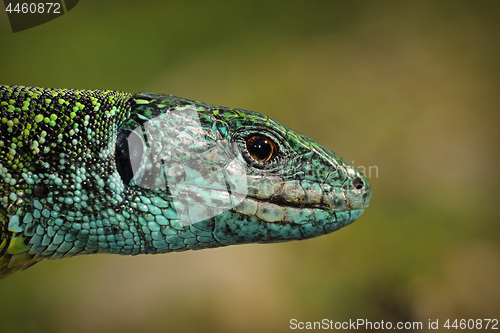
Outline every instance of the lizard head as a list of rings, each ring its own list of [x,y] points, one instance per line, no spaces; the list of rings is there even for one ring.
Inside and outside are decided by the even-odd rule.
[[[220,107],[173,97],[148,93],[130,94],[122,92],[97,90],[51,89],[17,86],[0,86],[0,252],[0,278],[47,258],[58,258],[103,252],[125,254],[160,253],[247,243],[266,243],[309,238],[332,232],[356,220],[370,202],[370,185],[364,176],[342,159],[313,141],[260,114],[244,110]]]
[[[267,243],[310,238],[329,233],[344,227],[360,217],[370,200],[370,185],[365,176],[340,157],[312,140],[285,127],[270,118],[255,112],[215,106],[164,95],[141,93],[133,96],[131,117],[123,124],[118,135],[116,157],[119,173],[124,182],[140,196],[167,201],[171,212],[170,227],[189,230],[195,234],[198,229],[212,234],[201,237],[212,237],[219,246],[246,243]]]

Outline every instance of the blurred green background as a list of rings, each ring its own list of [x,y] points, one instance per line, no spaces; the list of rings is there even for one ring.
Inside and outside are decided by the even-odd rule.
[[[302,321],[365,319],[373,321],[422,321],[425,329],[429,320],[500,318],[499,170],[500,114],[500,7],[496,1],[241,1],[81,1],[72,11],[49,23],[13,35],[5,12],[0,13],[0,83],[61,88],[84,88],[167,93],[215,104],[259,111],[319,142],[358,166],[365,167],[373,189],[372,203],[360,220],[336,233],[311,240],[271,245],[252,245],[152,256],[123,257],[110,255],[86,256],[56,261],[46,261],[0,282],[0,332],[289,332],[291,319]]]

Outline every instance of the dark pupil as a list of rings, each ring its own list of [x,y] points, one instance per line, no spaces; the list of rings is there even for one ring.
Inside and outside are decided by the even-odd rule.
[[[269,160],[273,156],[275,148],[275,144],[271,140],[266,137],[262,136],[251,136],[247,141],[247,149],[252,158],[260,162],[265,162]]]

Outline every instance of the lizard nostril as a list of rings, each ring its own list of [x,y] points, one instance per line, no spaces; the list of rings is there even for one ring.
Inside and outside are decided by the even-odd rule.
[[[363,188],[364,186],[364,182],[358,177],[357,177],[353,179],[352,183],[354,188],[358,189],[359,190]]]

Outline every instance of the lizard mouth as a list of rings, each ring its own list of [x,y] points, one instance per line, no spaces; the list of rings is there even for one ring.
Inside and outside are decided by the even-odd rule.
[[[296,224],[311,223],[348,223],[353,221],[363,213],[366,205],[353,206],[352,203],[346,204],[336,207],[329,205],[326,203],[308,204],[304,201],[289,202],[277,197],[266,199],[259,198],[247,196],[235,205],[233,209],[242,214],[247,215],[255,215],[263,220],[267,222],[287,222]]]
[[[345,204],[337,207],[331,205],[326,203],[322,202],[315,204],[309,204],[304,201],[300,200],[296,201],[287,201],[282,198],[278,196],[267,199],[263,199],[250,196],[246,196],[249,198],[257,202],[277,205],[283,207],[289,207],[299,209],[317,209],[325,211],[342,211],[360,209],[362,210],[366,208],[365,206],[361,207],[354,207],[352,203],[348,200],[345,200]]]
[[[259,203],[277,205],[283,207],[287,207],[299,209],[317,209],[325,211],[346,211],[358,209],[364,209],[369,206],[371,190],[367,181],[361,189],[354,186],[348,188],[340,186],[336,187],[332,187],[327,185],[321,185],[308,181],[295,181],[283,182],[281,186],[277,186],[269,191],[262,191],[252,183],[252,178],[249,184],[247,197]]]

